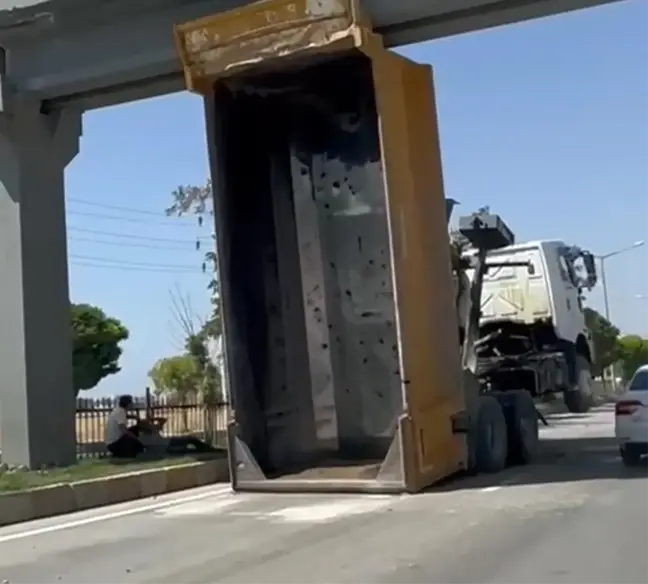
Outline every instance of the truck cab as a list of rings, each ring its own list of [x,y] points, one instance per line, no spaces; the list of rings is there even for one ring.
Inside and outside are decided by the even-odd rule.
[[[557,240],[543,240],[516,244],[490,251],[487,257],[489,267],[484,277],[481,300],[480,335],[483,343],[478,352],[482,372],[486,371],[501,384],[503,375],[510,383],[521,382],[535,396],[551,392],[562,391],[569,411],[585,411],[591,403],[591,366],[593,359],[592,339],[585,322],[583,293],[594,288],[597,278],[594,260],[591,253]],[[514,371],[527,373],[527,375],[513,375]]]

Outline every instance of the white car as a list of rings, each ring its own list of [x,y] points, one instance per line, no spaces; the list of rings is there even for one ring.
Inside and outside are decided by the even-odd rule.
[[[625,466],[632,466],[638,463],[643,455],[648,454],[648,363],[638,368],[633,377],[625,394],[620,397],[615,406],[615,434],[619,443],[620,453]]]

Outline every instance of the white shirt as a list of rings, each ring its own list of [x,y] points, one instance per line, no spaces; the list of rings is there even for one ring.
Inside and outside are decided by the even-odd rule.
[[[105,443],[109,445],[117,441],[122,436],[122,430],[120,426],[127,425],[127,414],[124,408],[117,406],[113,410],[109,415],[105,427]]]

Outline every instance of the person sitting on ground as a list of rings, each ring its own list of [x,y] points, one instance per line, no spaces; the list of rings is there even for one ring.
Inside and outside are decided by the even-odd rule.
[[[116,458],[135,458],[144,451],[144,446],[138,436],[138,431],[128,427],[128,411],[133,404],[133,398],[129,395],[124,395],[119,397],[118,404],[110,414],[107,420],[105,428],[105,442],[107,450]]]

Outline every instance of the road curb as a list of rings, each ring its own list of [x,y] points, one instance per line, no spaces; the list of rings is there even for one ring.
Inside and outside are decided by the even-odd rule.
[[[0,494],[0,527],[17,523],[79,511],[197,487],[229,480],[227,458],[215,460],[185,464],[63,484],[58,484],[21,491]]]

